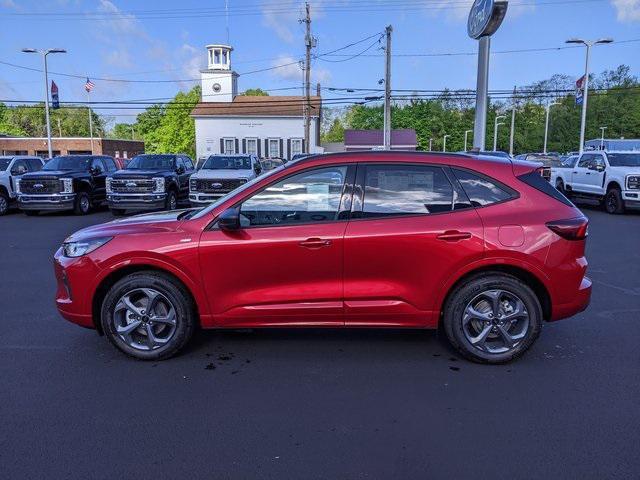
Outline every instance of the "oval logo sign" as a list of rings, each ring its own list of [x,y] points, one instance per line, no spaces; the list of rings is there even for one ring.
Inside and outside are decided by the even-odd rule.
[[[216,182],[215,182],[211,184],[211,188],[216,189],[222,188],[222,183]]]
[[[491,20],[494,7],[494,0],[475,0],[471,8],[468,20],[468,35],[472,38],[477,39],[483,36]]]

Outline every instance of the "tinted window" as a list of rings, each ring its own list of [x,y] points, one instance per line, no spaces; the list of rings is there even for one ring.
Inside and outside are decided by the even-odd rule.
[[[184,170],[186,170],[186,166],[185,165],[182,157],[177,157],[176,166],[176,168],[181,168]]]
[[[38,171],[42,169],[42,163],[40,160],[36,159],[27,159],[30,169],[30,171]]]
[[[17,160],[13,165],[11,170],[13,171],[10,173],[17,175],[21,175],[28,172],[29,171],[28,166],[26,160]]]
[[[192,160],[188,157],[183,157],[184,162],[187,169],[188,170],[193,170],[194,168],[194,166]]]
[[[340,208],[340,202],[347,171],[345,166],[318,169],[293,175],[266,188],[245,201],[241,207],[241,223],[243,227],[273,225],[289,225],[294,224],[333,221],[337,220]]]
[[[91,168],[99,170],[101,172],[105,172],[105,167],[103,163],[102,159],[96,158],[92,159]]]
[[[574,206],[572,202],[569,200],[560,192],[555,188],[536,171],[518,177],[518,179],[541,192],[569,206]]]
[[[0,171],[2,171],[6,170],[11,162],[12,159],[10,157],[8,158],[0,158]]]
[[[63,171],[72,171],[74,170],[87,171],[91,161],[91,157],[58,156],[48,161],[43,168],[43,170],[52,171],[58,170]]]
[[[593,155],[583,155],[578,163],[577,167],[585,168],[589,168],[590,165],[592,165],[595,156]]]
[[[515,193],[497,182],[484,176],[466,170],[456,169],[452,169],[455,175],[474,207],[480,207],[507,200],[513,197]]]
[[[633,154],[627,153],[619,153],[617,154],[608,154],[608,158],[609,164],[613,167],[640,167],[640,153]]]
[[[116,164],[115,163],[113,159],[108,157],[105,157],[103,160],[106,166],[107,170],[107,171],[112,172],[117,170]]]
[[[368,165],[366,169],[364,183],[363,217],[370,217],[438,213],[452,210],[453,194],[453,189],[444,172],[441,168],[437,167],[414,165]]]
[[[149,170],[175,170],[175,155],[138,155],[129,162],[126,169]]]
[[[218,169],[241,170],[247,170],[251,169],[251,156],[210,156],[204,164],[202,169]]]

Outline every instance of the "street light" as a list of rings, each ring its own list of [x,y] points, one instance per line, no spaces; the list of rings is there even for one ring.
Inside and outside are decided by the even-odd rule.
[[[589,69],[590,53],[591,47],[600,44],[605,44],[612,43],[613,39],[609,38],[605,38],[594,41],[589,41],[577,38],[573,38],[566,41],[569,44],[581,44],[586,46],[586,59],[585,66],[584,87],[584,91],[582,109],[581,125],[580,138],[579,153],[582,154],[584,148],[586,121],[586,117],[588,96],[589,76]]]
[[[547,152],[547,148],[548,134],[549,124],[550,110],[552,106],[558,105],[560,104],[556,102],[552,102],[546,105],[546,114],[545,127],[544,138],[543,153],[546,154]]]
[[[473,130],[467,130],[465,131],[464,140],[464,150],[466,153],[467,149],[468,135],[469,133],[473,133]]]
[[[430,138],[429,141],[429,150],[431,153],[432,149],[433,138]]]
[[[609,128],[605,126],[601,127],[600,128],[602,133],[601,138],[601,144],[600,149],[603,150],[604,150],[604,144],[605,130],[606,130]]]
[[[446,144],[447,138],[448,138],[452,135],[447,135],[449,134],[445,135],[444,134],[443,141],[443,152],[446,152]]]
[[[500,115],[495,117],[494,124],[494,138],[493,151],[497,151],[497,138],[498,128],[500,125],[504,125],[504,123],[499,123],[499,120],[506,118],[504,115]]]
[[[42,55],[43,60],[45,89],[45,107],[46,119],[47,141],[49,158],[53,157],[52,156],[51,133],[50,123],[49,106],[49,89],[48,82],[47,59],[47,55],[54,53],[66,53],[67,51],[61,48],[56,48],[44,50],[40,50],[31,48],[23,48],[22,53],[36,53]]]

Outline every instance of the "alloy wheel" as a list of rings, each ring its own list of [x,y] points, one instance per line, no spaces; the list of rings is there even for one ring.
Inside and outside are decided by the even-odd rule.
[[[6,198],[2,195],[0,195],[0,215],[4,215],[8,210],[8,203]]]
[[[527,334],[529,327],[529,314],[523,301],[516,295],[505,290],[496,289],[483,292],[474,297],[467,305],[463,313],[462,322],[463,331],[466,339],[473,347],[487,353],[496,354],[508,352],[516,348]]]
[[[84,213],[88,212],[89,208],[89,198],[86,196],[82,196],[80,200],[80,208],[83,213]]]
[[[122,295],[116,304],[113,316],[114,330],[121,340],[131,347],[137,350],[149,351],[156,350],[167,344],[175,334],[177,321],[176,309],[167,296],[152,288],[137,288]]]

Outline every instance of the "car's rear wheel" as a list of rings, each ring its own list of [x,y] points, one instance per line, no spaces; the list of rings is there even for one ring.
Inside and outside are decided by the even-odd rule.
[[[620,214],[624,213],[625,208],[620,189],[614,187],[607,192],[604,203],[606,211],[611,214]]]
[[[89,213],[91,206],[90,198],[88,192],[79,192],[76,196],[74,204],[74,213],[77,215],[85,215]]]
[[[8,196],[3,193],[0,192],[0,216],[4,215],[8,212],[9,208],[9,200]]]
[[[444,327],[450,343],[465,357],[475,362],[496,364],[509,362],[523,354],[534,342],[540,334],[543,316],[540,302],[530,287],[515,277],[500,273],[489,273],[473,277],[456,288],[449,297],[444,307]]]
[[[103,330],[111,343],[127,355],[143,360],[159,360],[169,358],[181,350],[192,336],[196,323],[196,317],[191,299],[184,287],[170,276],[155,272],[144,272],[130,275],[117,282],[108,292],[103,302],[101,312],[101,322]]]

